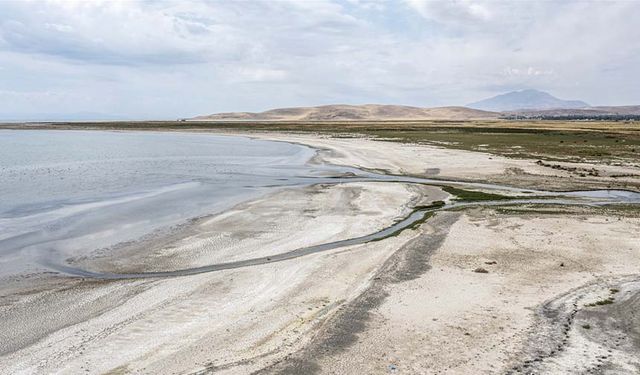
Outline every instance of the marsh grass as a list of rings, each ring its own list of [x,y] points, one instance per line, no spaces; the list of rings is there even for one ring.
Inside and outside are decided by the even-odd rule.
[[[460,201],[489,201],[508,200],[515,199],[532,198],[530,197],[514,197],[491,193],[487,193],[478,191],[474,191],[456,188],[448,186],[443,186],[442,190],[456,197],[455,200]]]
[[[604,299],[591,303],[585,305],[586,307],[590,307],[601,306],[606,305],[613,304],[615,300],[613,297],[609,297],[605,299]]]

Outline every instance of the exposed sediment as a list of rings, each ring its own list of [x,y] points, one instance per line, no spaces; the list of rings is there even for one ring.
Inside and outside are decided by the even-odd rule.
[[[361,299],[354,300],[323,327],[310,346],[267,371],[271,373],[294,373],[305,370],[320,373],[383,373],[387,372],[428,373],[569,373],[609,369],[620,372],[635,372],[639,365],[637,347],[630,344],[636,340],[634,318],[627,318],[637,302],[635,274],[640,260],[640,250],[632,234],[640,230],[640,222],[636,217],[613,220],[586,212],[577,215],[545,214],[504,215],[487,208],[465,210],[449,228],[443,241],[429,242],[441,215],[455,213],[439,213],[421,227],[425,233],[404,246],[398,254],[410,254],[409,249],[426,249],[430,255],[427,262],[416,262],[424,268],[417,273],[401,268],[406,280],[382,278],[374,281]],[[614,304],[588,305],[610,297],[613,290],[617,290]],[[615,345],[625,342],[625,350],[615,349]],[[473,272],[479,267],[486,269],[486,273]],[[332,340],[344,336],[349,340]]]
[[[543,304],[536,311],[536,329],[525,344],[522,354],[522,360],[511,368],[508,373],[545,373],[564,372],[598,374],[611,373],[634,373],[640,371],[640,291],[640,278],[635,276],[610,278],[593,282],[561,295]]]
[[[430,268],[428,261],[431,254],[438,249],[446,237],[449,228],[460,214],[454,213],[439,213],[429,221],[429,229],[422,232],[395,252],[378,271],[368,287],[362,294],[339,310],[334,317],[323,325],[310,344],[300,351],[265,369],[259,373],[292,374],[310,374],[323,372],[317,361],[324,359],[329,360],[334,355],[340,353],[358,341],[358,335],[364,333],[371,321],[371,317],[388,296],[385,285],[416,279]]]
[[[94,281],[52,274],[26,276],[3,285],[0,321],[3,326],[0,362],[0,373],[41,372],[79,373],[128,372],[161,373],[214,370],[236,372],[250,372],[299,348],[319,324],[345,301],[359,295],[363,283],[395,249],[416,234],[408,232],[388,240],[345,248],[278,263],[178,278],[102,281]],[[434,188],[393,183],[355,183],[286,190],[237,207],[207,220],[188,237],[171,244],[132,256],[130,265],[124,258],[102,254],[91,264],[91,258],[81,259],[84,264],[100,269],[119,272],[134,267],[157,267],[161,269],[210,261],[277,253],[286,249],[374,232],[407,215],[413,205],[441,199],[443,193]]]
[[[465,208],[455,212],[438,212],[420,226],[379,241],[341,248],[280,262],[177,278],[99,281],[48,273],[28,275],[3,282],[0,304],[0,373],[248,373],[528,373],[619,373],[639,371],[639,307],[640,219],[635,215],[616,215],[615,207],[607,211],[583,208],[578,213],[502,210],[491,208]],[[260,257],[375,232],[404,217],[415,207],[447,197],[439,188],[399,183],[357,183],[293,188],[238,205],[222,214],[197,220],[182,231],[71,260],[73,265],[107,273],[162,271]],[[537,181],[550,169],[529,160],[514,160],[481,153],[385,143],[354,139],[337,141],[278,135],[277,139],[291,139],[327,149],[316,160],[394,172],[471,180]],[[543,187],[567,188],[566,179],[552,177]]]

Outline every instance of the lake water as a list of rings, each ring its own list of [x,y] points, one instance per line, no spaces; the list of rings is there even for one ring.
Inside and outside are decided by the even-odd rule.
[[[0,276],[30,270],[43,258],[62,258],[87,254],[95,249],[107,248],[121,242],[135,240],[153,231],[183,223],[192,218],[214,213],[278,187],[309,183],[346,171],[338,167],[308,164],[315,151],[307,147],[287,143],[257,140],[247,138],[187,133],[22,130],[0,130]]]

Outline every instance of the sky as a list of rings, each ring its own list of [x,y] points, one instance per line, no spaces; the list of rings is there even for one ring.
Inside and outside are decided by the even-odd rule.
[[[4,0],[0,2],[0,119],[28,119],[93,116],[134,119],[172,119],[219,112],[260,111],[272,108],[329,104],[400,104],[427,107],[464,104],[509,91],[528,88],[544,90],[563,99],[581,99],[593,105],[640,104],[640,1],[599,2],[579,1],[430,1],[414,0],[380,1],[375,0],[195,1]]]

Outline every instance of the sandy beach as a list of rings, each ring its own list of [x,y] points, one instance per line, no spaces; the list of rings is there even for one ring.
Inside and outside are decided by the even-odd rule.
[[[28,276],[8,282],[3,289],[2,321],[7,329],[3,330],[2,369],[4,373],[62,372],[71,373],[86,371],[92,373],[141,371],[151,373],[170,373],[184,369],[228,368],[231,372],[256,370],[269,359],[279,358],[299,347],[313,327],[350,299],[354,298],[394,249],[415,234],[407,233],[395,238],[275,264],[187,277],[153,280],[93,281],[43,275]],[[353,183],[287,190],[247,203],[203,221],[192,235],[138,257],[127,257],[126,249],[116,252],[112,258],[100,257],[93,267],[114,272],[125,272],[144,267],[145,271],[180,268],[280,252],[295,248],[366,234],[381,229],[407,214],[413,205],[443,198],[443,193],[434,188],[410,186],[393,183]],[[112,350],[123,355],[103,357],[104,350]]]
[[[636,214],[584,207],[566,211],[506,210],[485,207],[438,212],[421,225],[380,241],[340,248],[285,261],[182,277],[106,280],[73,277],[51,272],[27,274],[3,280],[0,296],[0,374],[58,373],[158,374],[203,373],[407,373],[631,373],[640,371],[640,317],[637,312],[640,305],[640,220]],[[284,189],[199,220],[183,230],[167,236],[124,245],[107,254],[97,253],[69,260],[73,266],[98,272],[125,273],[173,270],[260,257],[376,232],[407,216],[417,207],[452,198],[436,186],[387,182],[346,182]],[[541,166],[535,160],[511,159],[484,153],[378,141],[285,134],[251,134],[256,137],[300,143],[320,149],[313,163],[331,163],[390,173],[470,181],[484,181],[520,186],[565,190],[577,184],[572,174]],[[601,175],[588,178],[588,186],[607,186],[607,173],[639,174],[635,168],[600,165]]]
[[[363,169],[398,175],[415,175],[437,179],[484,182],[547,190],[598,189],[608,189],[613,183],[626,184],[625,189],[640,191],[640,165],[627,163],[618,165],[554,161],[545,161],[538,159],[526,159],[510,158],[485,152],[478,152],[425,145],[383,141],[361,137],[335,137],[324,135],[249,132],[250,136],[262,139],[295,142],[319,149],[319,159],[333,164],[354,166]],[[246,134],[248,133],[229,132],[228,134]]]
[[[463,214],[453,213],[440,214],[426,225],[423,234],[405,245],[405,251],[425,251],[419,248],[433,239],[433,234],[448,226],[446,237],[435,251],[430,251],[428,271],[409,280],[396,280],[386,274],[377,287],[385,297],[371,306],[364,303],[351,305],[354,310],[369,306],[356,340],[323,356],[326,345],[333,342],[334,327],[327,327],[313,346],[298,354],[294,366],[277,368],[285,373],[303,373],[313,368],[322,373],[484,373],[635,373],[639,367],[637,340],[637,312],[639,247],[635,237],[640,227],[638,218],[608,221],[606,217],[590,215],[569,218],[552,215],[548,217],[521,217],[480,210]],[[614,304],[593,307],[588,304],[608,298],[616,290]],[[560,226],[568,231],[560,233],[554,229]],[[488,273],[472,272],[483,267]],[[345,313],[340,319],[349,320]]]

